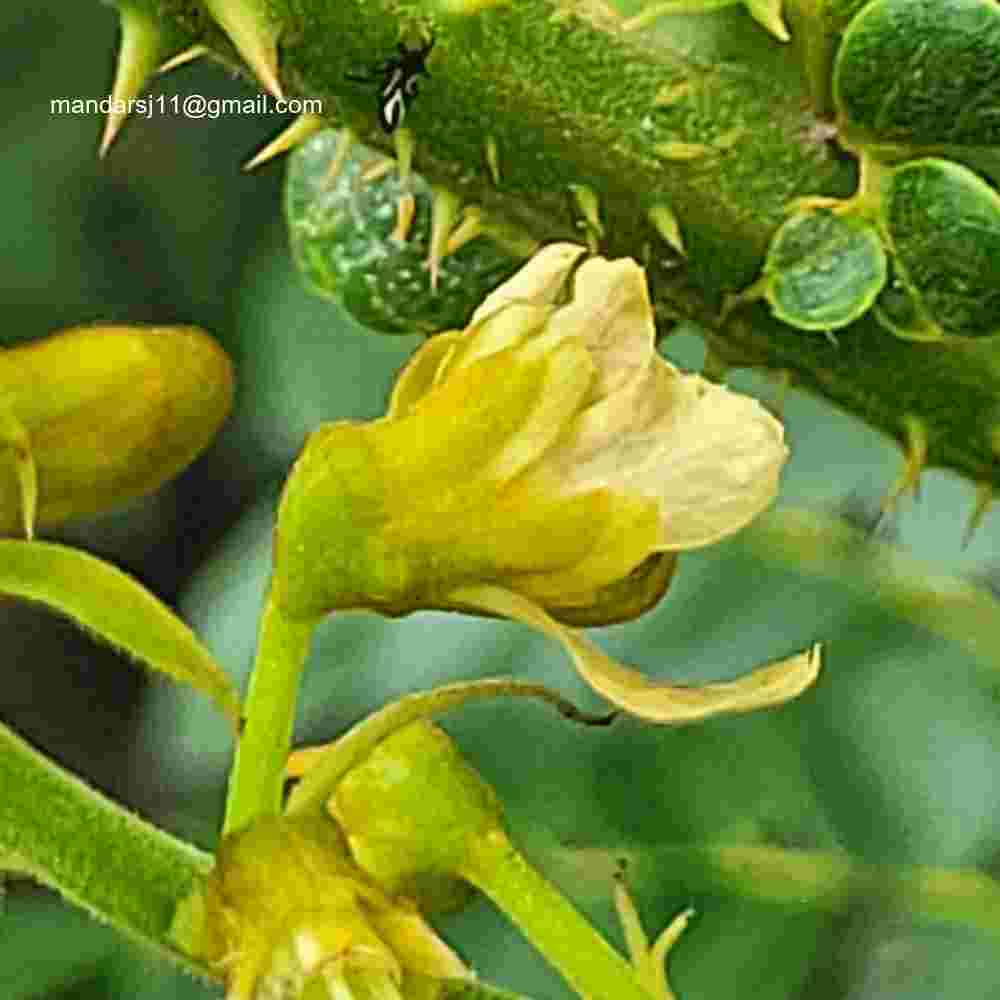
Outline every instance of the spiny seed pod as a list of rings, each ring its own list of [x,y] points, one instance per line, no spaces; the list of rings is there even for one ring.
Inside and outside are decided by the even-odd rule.
[[[45,339],[0,352],[0,429],[6,447],[0,460],[0,534],[14,534],[21,528],[60,523],[68,518],[99,513],[154,490],[189,464],[208,445],[231,408],[234,375],[228,358],[209,335],[192,327],[93,326],[66,330]]]
[[[352,146],[340,162],[336,160],[342,133],[323,131],[295,151],[290,159],[285,199],[291,246],[298,266],[312,291],[338,301],[359,323],[379,332],[392,334],[429,333],[464,325],[479,301],[523,264],[524,254],[509,244],[502,247],[488,230],[445,256],[437,267],[437,289],[433,287],[429,265],[434,194],[429,184],[415,173],[402,180],[392,161],[361,145]],[[413,205],[412,223],[397,227],[398,206]]]

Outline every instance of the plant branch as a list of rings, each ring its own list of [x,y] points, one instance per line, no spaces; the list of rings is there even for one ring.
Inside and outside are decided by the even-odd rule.
[[[106,798],[46,758],[8,728],[0,726],[0,864],[18,870],[59,891],[64,898],[137,941],[151,947],[202,977],[208,972],[178,951],[168,936],[176,907],[213,864],[210,856],[156,828]]]

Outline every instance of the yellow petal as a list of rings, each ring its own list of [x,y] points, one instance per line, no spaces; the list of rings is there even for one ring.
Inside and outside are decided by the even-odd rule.
[[[587,391],[592,375],[592,367],[583,346],[571,341],[541,360],[522,363],[513,349],[446,377],[413,404],[402,419],[380,421],[370,426],[384,469],[397,471],[413,484],[407,488],[428,490],[439,497],[446,491],[463,491],[471,487],[470,478],[508,478],[539,456],[564,429]],[[398,501],[415,509],[413,497],[399,496]],[[426,509],[429,514],[437,508],[437,503]]]
[[[820,644],[789,658],[763,666],[734,681],[712,683],[696,687],[653,682],[637,671],[610,658],[578,632],[560,625],[535,604],[509,591],[492,586],[471,586],[458,589],[451,596],[457,604],[485,610],[525,623],[558,640],[570,655],[579,673],[592,688],[617,706],[638,717],[661,724],[678,725],[696,722],[719,715],[739,714],[780,705],[802,693],[815,681],[821,665]]]
[[[434,336],[417,350],[400,372],[394,385],[386,415],[388,419],[404,416],[418,400],[428,393],[437,381],[439,372],[462,338],[462,331],[448,331]]]

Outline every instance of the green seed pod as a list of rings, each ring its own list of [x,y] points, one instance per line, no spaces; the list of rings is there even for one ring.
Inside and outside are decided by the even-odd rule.
[[[908,339],[938,339],[945,337],[981,338],[1000,333],[1000,195],[968,168],[939,158],[912,161],[892,171],[884,181],[881,205],[882,222],[889,235],[894,256],[894,283],[875,315],[893,333]]]
[[[363,146],[353,145],[335,173],[331,172],[342,134],[326,129],[298,148],[291,156],[286,184],[285,207],[293,255],[309,287],[317,294],[335,299],[360,323],[378,332],[393,334],[431,333],[464,325],[481,299],[523,264],[524,254],[495,242],[488,224],[483,233],[441,259],[437,275],[437,290],[433,289],[428,262],[432,228],[432,193],[429,183],[413,173],[403,182],[392,161]],[[396,232],[399,206],[413,196],[414,215],[404,239]],[[365,173],[375,163],[377,170]]]
[[[8,535],[37,524],[54,525],[72,517],[96,514],[155,490],[191,462],[209,444],[231,407],[234,377],[229,360],[212,338],[195,327],[96,326],[70,329],[47,338],[0,352],[0,434],[7,447],[0,451],[0,533]]]
[[[842,131],[855,145],[905,147],[949,144],[982,147],[1000,144],[1000,117],[995,113],[1000,101],[1000,80],[995,69],[1000,62],[1000,6],[992,0],[875,0],[860,12],[846,30],[836,59],[833,86]]]
[[[764,293],[776,317],[798,329],[816,331],[839,329],[855,321],[870,308],[886,280],[886,257],[876,229],[862,220],[822,210],[799,213],[787,220],[776,233],[769,247],[764,269]]]

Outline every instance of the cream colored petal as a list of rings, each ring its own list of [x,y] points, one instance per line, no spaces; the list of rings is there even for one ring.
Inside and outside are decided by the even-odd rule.
[[[580,413],[569,432],[545,459],[545,468],[554,478],[554,487],[566,492],[625,486],[633,468],[658,444],[698,401],[699,391],[696,385],[684,378],[666,361],[657,358],[620,390],[599,400]]]
[[[456,604],[483,610],[525,623],[558,640],[569,654],[582,678],[596,691],[612,703],[633,715],[658,724],[683,725],[722,715],[741,714],[780,705],[799,695],[815,681],[821,666],[821,648],[819,644],[789,658],[760,667],[734,681],[712,683],[697,687],[674,685],[651,681],[639,672],[610,658],[577,631],[560,625],[535,604],[510,591],[490,586],[471,586],[458,589],[449,596]]]
[[[587,253],[586,248],[571,243],[555,243],[542,248],[518,271],[485,299],[474,313],[471,322],[475,323],[491,315],[501,308],[514,302],[545,306],[554,304],[563,292],[566,278],[578,257]]]
[[[575,275],[572,301],[556,311],[546,331],[558,336],[573,335],[581,338],[594,358],[599,374],[599,381],[595,388],[599,398],[621,388],[649,364],[654,355],[655,325],[644,271],[634,260],[627,258],[611,261],[601,258],[592,258],[581,265]]]
[[[646,374],[581,414],[571,434],[546,456],[544,470],[564,493],[608,487],[658,501],[663,522],[659,550],[681,550],[710,544],[740,529],[771,503],[777,493],[779,476],[789,452],[784,444],[782,425],[756,401],[692,375],[675,377],[656,361]]]
[[[781,471],[788,456],[782,424],[757,401],[694,376],[684,378],[697,381],[699,399],[674,426],[658,452],[651,452],[641,463],[631,478],[631,485],[645,496],[657,496],[661,503],[663,534],[660,547],[667,550],[680,550],[710,544],[737,531],[770,505],[777,493]]]

